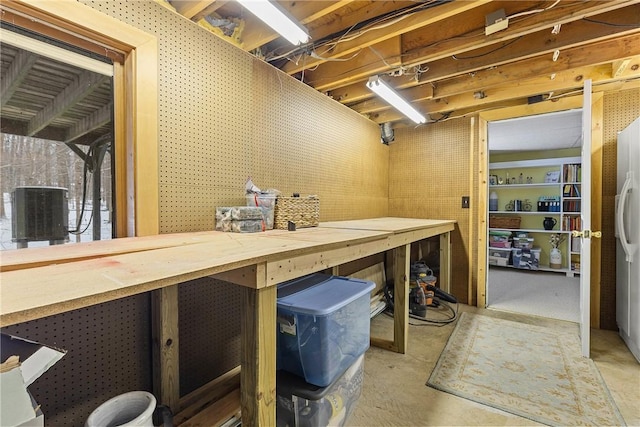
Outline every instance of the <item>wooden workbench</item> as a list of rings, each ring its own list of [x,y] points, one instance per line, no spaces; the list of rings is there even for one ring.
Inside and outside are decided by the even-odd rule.
[[[330,268],[375,254],[390,251],[394,267],[396,316],[393,342],[373,340],[373,344],[401,352],[405,352],[407,341],[408,313],[407,309],[410,243],[441,235],[441,286],[448,290],[450,262],[450,237],[455,221],[396,218],[378,218],[373,219],[323,223],[319,227],[302,229],[294,232],[275,230],[263,233],[243,234],[215,232],[188,233],[116,240],[64,246],[68,251],[62,251],[60,247],[8,252],[2,254],[0,280],[0,327],[36,319],[153,290],[154,342],[158,344],[154,351],[154,390],[160,402],[169,405],[176,413],[179,408],[179,387],[177,289],[179,283],[210,275],[243,286],[241,307],[242,313],[241,388],[243,425],[275,425],[276,311],[277,283]]]

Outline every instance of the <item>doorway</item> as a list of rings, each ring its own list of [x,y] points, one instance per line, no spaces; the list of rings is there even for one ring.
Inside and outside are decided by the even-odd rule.
[[[488,208],[488,261],[486,285],[486,304],[489,308],[575,322],[580,322],[580,241],[572,238],[571,231],[580,229],[581,152],[582,112],[578,109],[558,112],[490,122],[488,126],[489,169]]]

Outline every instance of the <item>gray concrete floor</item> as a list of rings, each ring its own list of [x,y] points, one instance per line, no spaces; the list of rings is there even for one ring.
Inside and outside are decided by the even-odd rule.
[[[365,376],[362,394],[354,411],[347,422],[348,426],[394,426],[463,425],[507,426],[538,425],[530,420],[439,391],[425,385],[455,325],[450,324],[444,327],[424,326],[410,326],[408,352],[403,355],[373,347],[368,350],[365,357]],[[616,332],[592,329],[591,342],[591,355],[606,383],[622,415],[629,426],[640,426],[640,366]],[[576,324],[572,323],[460,305],[460,312],[464,311],[556,328],[577,328]],[[380,315],[372,321],[371,335],[391,339],[393,322],[391,317]]]

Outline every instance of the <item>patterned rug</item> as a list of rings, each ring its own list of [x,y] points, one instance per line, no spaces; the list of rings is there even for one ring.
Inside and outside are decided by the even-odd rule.
[[[609,392],[592,360],[581,356],[578,332],[555,331],[548,328],[463,312],[427,383],[431,387],[547,425],[577,425],[620,426],[625,424]]]

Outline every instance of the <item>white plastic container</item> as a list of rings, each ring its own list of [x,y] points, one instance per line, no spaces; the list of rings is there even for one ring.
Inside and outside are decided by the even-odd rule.
[[[262,208],[265,225],[264,230],[270,230],[274,228],[274,216],[276,200],[276,195],[268,193],[264,194],[259,194],[247,194],[246,196],[247,206],[258,206]]]
[[[113,397],[94,410],[89,416],[84,427],[153,427],[152,415],[156,407],[156,399],[151,393],[144,391],[133,391]]]

